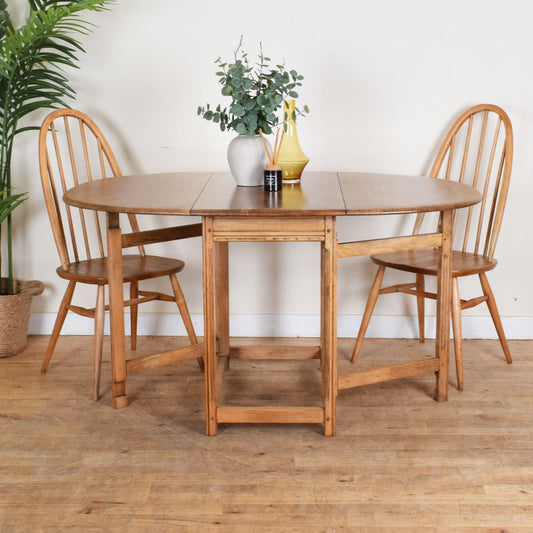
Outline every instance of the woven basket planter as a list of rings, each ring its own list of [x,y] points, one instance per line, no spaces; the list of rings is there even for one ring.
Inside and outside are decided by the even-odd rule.
[[[29,324],[32,300],[33,296],[39,295],[43,292],[44,286],[40,281],[24,281],[14,280],[14,287],[16,294],[12,295],[0,295],[0,358],[13,356],[21,352],[25,348],[29,328]],[[0,278],[0,294],[7,288],[8,282],[8,278]]]

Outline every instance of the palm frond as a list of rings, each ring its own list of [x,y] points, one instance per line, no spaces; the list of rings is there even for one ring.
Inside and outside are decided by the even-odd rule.
[[[90,34],[93,24],[80,18],[82,11],[102,12],[116,0],[29,0],[30,12],[25,25],[17,29],[13,28],[5,0],[0,0],[0,225],[5,219],[7,226],[8,275],[12,280],[12,243],[11,212],[27,199],[27,193],[11,194],[11,162],[14,139],[19,133],[37,128],[31,125],[19,127],[19,120],[38,109],[46,108],[67,107],[66,99],[74,97],[75,92],[65,74],[66,69],[77,68],[78,54],[85,51],[76,36]]]
[[[24,202],[28,197],[28,193],[9,194],[10,190],[5,192],[9,195],[3,198],[0,198],[0,223],[8,217],[14,209]]]
[[[5,0],[0,0],[0,39],[2,39],[7,32],[12,30],[13,28],[10,17]]]
[[[19,119],[38,108],[50,108],[67,105],[66,100],[75,94],[67,79],[60,70],[66,68],[76,68],[77,53],[84,51],[81,45],[70,33],[84,34],[90,31],[92,25],[78,18],[78,14],[83,10],[103,11],[110,0],[80,0],[75,2],[62,0],[34,0],[31,5],[34,10],[30,14],[24,27],[18,30],[7,31],[0,45],[0,104],[3,112],[1,116],[0,133],[3,139],[9,138],[16,133],[16,124]]]
[[[51,7],[58,7],[62,5],[68,5],[74,2],[79,2],[82,0],[29,0],[29,3],[32,10],[36,11],[41,10],[45,10]]]

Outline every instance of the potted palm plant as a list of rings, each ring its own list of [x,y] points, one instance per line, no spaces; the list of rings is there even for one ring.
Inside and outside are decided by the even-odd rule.
[[[238,134],[231,142],[228,148],[228,162],[233,175],[238,185],[256,186],[263,184],[263,171],[267,162],[267,155],[260,134],[270,135],[277,124],[284,123],[278,117],[276,113],[286,99],[294,99],[298,97],[297,88],[302,85],[303,76],[294,70],[288,70],[284,64],[272,65],[271,59],[264,55],[261,47],[257,62],[251,66],[247,53],[243,50],[243,40],[241,36],[232,62],[226,62],[219,58],[215,61],[219,69],[216,73],[222,86],[221,95],[231,98],[231,103],[225,107],[219,105],[213,108],[208,104],[197,108],[197,113],[205,119],[217,123],[222,131],[233,130]],[[293,111],[296,116],[309,112],[305,105],[301,110],[297,108]]]
[[[84,50],[73,35],[89,33],[91,25],[80,19],[80,13],[86,11],[103,11],[112,0],[28,0],[29,13],[22,27],[14,28],[5,0],[0,0],[0,324],[0,358],[13,355],[21,351],[25,344],[28,330],[32,296],[41,293],[44,287],[39,281],[21,282],[13,276],[13,247],[12,212],[27,199],[27,194],[18,190],[13,184],[11,163],[15,138],[22,132],[39,128],[34,125],[21,124],[22,119],[38,109],[66,106],[65,99],[75,96],[63,69],[77,66],[77,53]]]

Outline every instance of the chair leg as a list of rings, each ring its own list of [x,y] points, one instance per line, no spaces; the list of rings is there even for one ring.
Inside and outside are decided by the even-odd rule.
[[[512,363],[512,359],[507,341],[504,332],[499,313],[496,304],[494,296],[485,273],[480,273],[479,276],[484,294],[487,298],[487,304],[496,329],[499,337],[500,343],[504,352],[507,363]]]
[[[457,382],[458,390],[463,390],[464,383],[463,372],[462,336],[461,311],[461,304],[459,292],[458,278],[453,278],[452,285],[452,304],[451,311],[454,342],[454,348],[456,368]]]
[[[375,304],[379,295],[385,269],[385,266],[380,265],[377,272],[369,294],[368,300],[364,312],[362,320],[356,341],[353,352],[351,362],[355,363],[358,355],[375,306]]]
[[[132,350],[136,350],[137,336],[138,310],[138,304],[132,304],[130,307],[130,320],[131,338],[130,336],[131,348]],[[130,284],[130,299],[134,299],[138,298],[138,281],[132,281]]]
[[[52,333],[50,338],[42,365],[41,370],[42,374],[46,372],[48,366],[55,347],[63,325],[68,312],[68,306],[70,305],[76,284],[76,281],[70,281],[64,294],[56,319]]]
[[[176,275],[172,274],[170,278],[175,297],[176,302],[189,337],[191,344],[196,344],[198,343],[185,298],[182,291]],[[196,358],[202,371],[204,370],[204,361],[202,357]]]
[[[420,294],[417,297],[417,310],[418,316],[419,336],[419,340],[422,344],[425,340],[425,297]],[[425,290],[425,280],[423,274],[416,274],[417,291],[424,292]]]
[[[97,401],[99,398],[99,389],[101,370],[101,363],[103,347],[104,322],[105,312],[105,285],[98,285],[95,313],[94,344],[94,357],[93,380],[93,399]]]

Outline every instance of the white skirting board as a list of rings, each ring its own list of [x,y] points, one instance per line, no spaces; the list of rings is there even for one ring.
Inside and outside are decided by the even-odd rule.
[[[230,331],[232,336],[247,337],[318,337],[320,333],[320,320],[318,315],[230,315]],[[372,338],[414,338],[418,336],[417,320],[415,316],[374,316],[371,321],[366,336]],[[138,327],[138,335],[170,335],[185,336],[186,331],[179,315],[173,314],[139,314]],[[496,332],[490,317],[464,316],[462,320],[463,338],[476,338],[497,339]],[[533,317],[501,317],[505,333],[508,339],[533,339]],[[63,335],[89,335],[93,334],[94,320],[69,313],[62,330]],[[50,334],[56,317],[55,313],[33,313],[30,322],[30,334]],[[352,338],[356,336],[362,316],[340,315],[337,320],[338,324],[338,338]],[[426,338],[435,338],[435,317],[426,317]],[[193,324],[198,335],[203,335],[203,315],[192,315]],[[109,316],[106,315],[105,334],[109,334]],[[126,331],[129,335],[129,317],[126,313]]]

